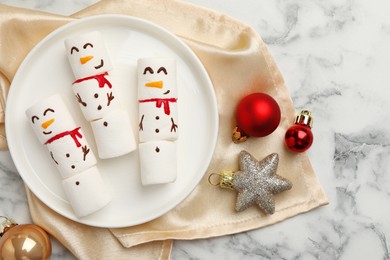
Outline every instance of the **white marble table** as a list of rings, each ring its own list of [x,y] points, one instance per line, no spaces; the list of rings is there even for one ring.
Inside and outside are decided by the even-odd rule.
[[[315,141],[308,153],[317,175],[330,199],[331,204],[266,228],[245,233],[217,238],[193,241],[178,241],[174,243],[172,259],[365,259],[390,259],[390,47],[390,2],[385,0],[361,1],[300,1],[296,0],[278,1],[254,0],[190,0],[191,2],[224,12],[249,24],[260,34],[274,56],[284,76],[297,109],[309,108],[315,115],[314,129]],[[20,223],[31,223],[22,181],[16,171],[8,152],[0,152],[0,214],[12,215]],[[29,0],[0,0],[0,3],[31,8],[68,15],[96,2],[95,0]],[[54,240],[53,259],[72,259],[75,258]]]

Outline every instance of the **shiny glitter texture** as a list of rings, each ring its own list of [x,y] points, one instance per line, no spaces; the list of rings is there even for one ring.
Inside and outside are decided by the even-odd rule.
[[[273,214],[275,211],[275,203],[273,197],[273,195],[292,188],[292,183],[288,180],[276,174],[279,161],[279,156],[275,152],[269,155],[261,161],[256,160],[252,155],[245,151],[241,151],[240,156],[240,171],[234,173],[234,177],[232,181],[233,188],[238,191],[236,206],[236,211],[242,211],[257,203],[257,205],[268,214]]]

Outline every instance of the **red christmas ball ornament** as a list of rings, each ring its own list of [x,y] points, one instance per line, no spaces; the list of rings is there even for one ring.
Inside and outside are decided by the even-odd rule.
[[[304,110],[296,117],[295,124],[289,128],[286,132],[285,137],[285,142],[288,148],[295,152],[303,152],[310,148],[313,142],[313,135],[311,130],[312,126],[313,118],[312,120],[311,111]]]
[[[242,140],[236,138],[244,135],[245,139],[250,136],[257,137],[263,137],[268,135],[272,133],[278,126],[280,122],[281,117],[281,113],[280,108],[276,101],[270,96],[264,93],[253,93],[243,98],[239,103],[237,107],[236,114],[237,126],[234,131],[239,130],[239,135],[234,132],[233,135],[233,141],[238,142],[242,142]]]

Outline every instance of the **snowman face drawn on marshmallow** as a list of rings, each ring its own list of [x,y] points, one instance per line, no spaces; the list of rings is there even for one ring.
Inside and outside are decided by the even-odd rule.
[[[138,78],[139,82],[138,97],[139,99],[162,98],[170,98],[177,97],[176,80],[176,67],[174,59],[156,58],[154,59],[146,58],[138,60]]]
[[[42,130],[43,128],[42,132],[44,135],[48,135],[52,134],[52,132],[50,126],[51,125],[55,122],[55,118],[54,117],[52,118],[48,117],[51,118],[45,121],[41,124]],[[54,109],[48,108],[43,112],[43,117],[45,117],[49,112],[51,113],[55,113]],[[34,115],[31,119],[33,124],[35,124],[35,121],[39,121],[40,119],[38,116]]]
[[[94,32],[87,33],[65,40],[65,45],[67,56],[76,79],[79,79],[104,73],[111,70],[112,68],[111,62],[101,34],[97,31],[92,31]]]
[[[73,130],[76,126],[74,121],[67,109],[65,105],[59,95],[54,95],[31,107],[25,112],[33,129],[40,142],[43,144],[56,135],[66,131]]]

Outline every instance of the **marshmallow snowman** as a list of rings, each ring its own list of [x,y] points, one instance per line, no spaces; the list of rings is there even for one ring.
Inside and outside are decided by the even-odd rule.
[[[96,159],[89,145],[81,128],[76,124],[59,95],[53,95],[34,105],[27,110],[26,114],[35,133],[40,143],[46,146],[48,150],[50,158],[59,171],[63,180],[62,183],[66,193],[76,193],[83,197],[80,201],[76,198],[68,198],[73,209],[77,217],[82,217],[90,214],[102,208],[111,201],[111,196],[106,188],[96,167]],[[77,181],[73,182],[69,180],[80,179],[80,176],[84,176],[89,171],[88,178],[84,178],[84,182],[95,183],[94,189],[88,188],[79,185]]]
[[[99,157],[103,159],[120,156],[128,153],[136,149],[136,144],[130,122],[126,114],[119,111],[124,111],[121,106],[108,72],[113,68],[101,34],[97,31],[93,31],[65,40],[65,46],[68,59],[76,79],[73,83],[72,88],[81,110],[86,120],[92,124],[96,121],[106,122],[114,113],[123,115],[122,120],[118,120],[114,123],[107,125],[103,128],[99,128],[93,131],[98,150]],[[119,147],[116,141],[119,138],[123,140]]]
[[[138,84],[139,118],[139,152],[142,184],[146,185],[175,182],[177,171],[176,141],[178,137],[177,87],[176,78],[176,65],[175,60],[163,58],[147,58],[138,60]]]

